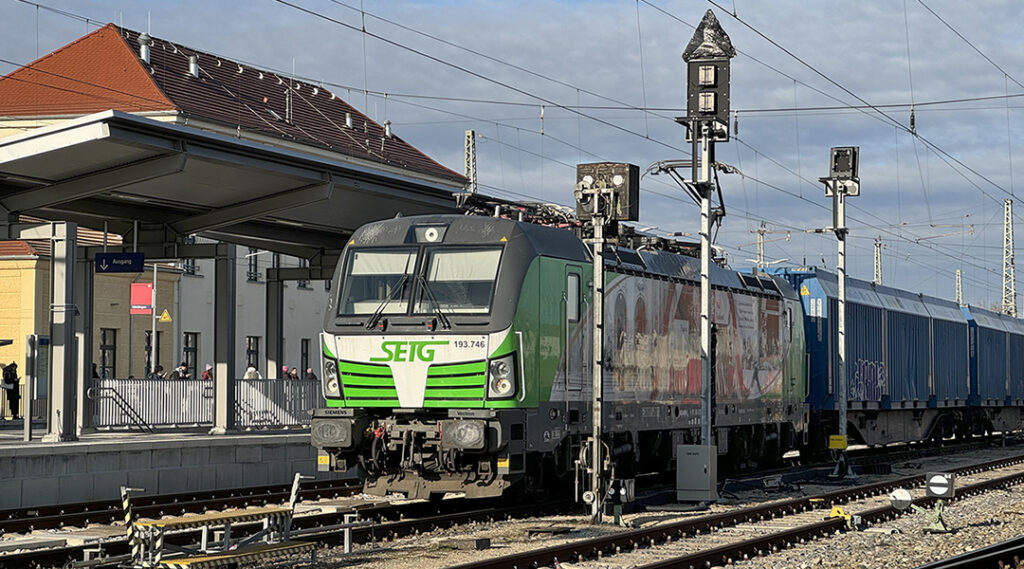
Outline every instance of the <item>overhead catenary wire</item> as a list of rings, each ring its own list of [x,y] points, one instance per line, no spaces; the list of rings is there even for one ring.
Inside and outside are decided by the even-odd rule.
[[[530,103],[535,106],[536,106],[536,103]],[[583,147],[579,144],[577,144],[578,147]],[[578,120],[580,120],[580,116],[578,114]],[[762,154],[761,154],[760,156],[767,156]],[[843,108],[847,108],[849,105],[846,107],[841,107]],[[648,3],[648,4],[650,3],[646,2],[644,3]],[[520,171],[521,172],[522,172],[521,168]],[[517,131],[518,133],[518,130]]]

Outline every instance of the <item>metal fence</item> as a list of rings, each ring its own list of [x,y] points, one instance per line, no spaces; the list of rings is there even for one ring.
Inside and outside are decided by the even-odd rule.
[[[99,428],[124,428],[145,430],[149,427],[209,426],[213,424],[214,402],[214,383],[207,380],[94,379],[88,395],[92,405],[92,426]],[[309,411],[325,405],[319,380],[264,379],[256,380],[236,379],[235,384],[235,421],[239,428],[302,426],[309,424]]]

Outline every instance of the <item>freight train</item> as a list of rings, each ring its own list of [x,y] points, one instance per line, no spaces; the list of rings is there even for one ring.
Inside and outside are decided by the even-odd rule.
[[[311,436],[321,470],[358,472],[368,493],[427,497],[453,491],[477,498],[547,488],[571,477],[591,429],[592,264],[590,251],[573,231],[496,217],[441,215],[392,219],[367,225],[354,232],[337,266],[321,337],[323,392],[328,405],[313,412]],[[852,442],[874,445],[1017,429],[1024,395],[1024,327],[1014,318],[848,278],[848,428]],[[835,403],[836,275],[811,268],[745,274],[712,264],[713,434],[721,463],[732,468],[770,464],[790,450],[819,451],[838,429]],[[619,476],[673,469],[675,446],[700,441],[700,261],[672,241],[623,233],[605,253],[603,438]]]

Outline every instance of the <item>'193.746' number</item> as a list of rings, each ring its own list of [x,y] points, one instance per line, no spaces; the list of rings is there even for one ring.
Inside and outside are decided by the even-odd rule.
[[[485,342],[482,340],[456,340],[452,342],[452,343],[455,348],[485,348]]]

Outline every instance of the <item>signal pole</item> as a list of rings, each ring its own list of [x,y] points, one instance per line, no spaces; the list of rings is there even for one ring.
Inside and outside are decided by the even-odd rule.
[[[846,449],[848,442],[847,418],[848,400],[847,373],[846,328],[846,238],[848,230],[845,224],[845,197],[859,195],[859,179],[858,175],[859,147],[833,147],[831,150],[830,175],[819,179],[825,186],[826,196],[833,198],[833,229],[838,241],[838,308],[837,312],[838,344],[838,374],[835,392],[835,404],[838,411],[838,426],[840,441],[830,441],[829,447],[842,451],[834,473],[841,478],[847,474]]]
[[[604,307],[604,265],[603,258],[605,217],[602,206],[605,197],[601,188],[596,191],[592,199],[594,208],[592,221],[594,234],[593,239],[593,328],[592,381],[593,385],[592,408],[591,487],[594,493],[591,503],[592,524],[602,523],[603,484],[602,476],[603,392],[603,364],[602,357],[604,345],[603,323]]]
[[[638,220],[639,169],[635,165],[620,163],[577,164],[577,184],[574,192],[577,204],[577,217],[582,222],[590,221],[593,229],[593,238],[588,241],[593,247],[593,309],[592,398],[592,434],[590,442],[590,489],[583,494],[584,502],[591,506],[592,523],[601,523],[602,519],[605,491],[604,475],[610,463],[610,458],[603,453],[603,398],[604,302],[605,272],[603,258],[606,225],[612,222],[627,220],[634,221]]]
[[[701,413],[700,436],[702,445],[709,446],[713,444],[713,375],[711,367],[711,293],[710,272],[711,258],[710,235],[711,226],[725,215],[723,205],[712,211],[711,204],[712,193],[718,188],[721,203],[720,190],[711,178],[711,169],[714,162],[714,144],[718,141],[728,141],[730,60],[736,53],[730,39],[721,27],[713,12],[708,9],[682,55],[687,64],[687,116],[675,119],[688,127],[687,138],[692,144],[691,174],[689,188],[701,207]]]

